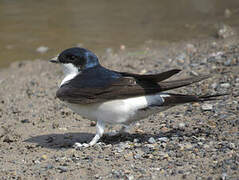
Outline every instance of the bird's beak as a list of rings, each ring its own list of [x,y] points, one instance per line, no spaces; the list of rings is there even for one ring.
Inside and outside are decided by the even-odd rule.
[[[49,62],[54,63],[60,63],[58,59],[58,56],[55,57],[49,60]]]

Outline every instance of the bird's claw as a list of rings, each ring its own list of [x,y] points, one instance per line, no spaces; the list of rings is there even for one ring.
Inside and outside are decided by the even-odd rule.
[[[78,150],[79,149],[86,148],[90,146],[89,144],[85,143],[80,143],[76,142],[73,146],[74,148]]]

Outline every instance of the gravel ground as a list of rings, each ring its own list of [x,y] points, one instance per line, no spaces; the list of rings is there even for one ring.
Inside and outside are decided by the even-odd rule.
[[[94,136],[96,124],[74,113],[55,97],[55,93],[62,78],[61,68],[46,61],[19,62],[12,64],[10,68],[0,70],[0,179],[130,179],[204,179],[208,180],[219,179],[239,179],[239,135],[238,131],[239,125],[239,37],[221,39],[201,40],[177,43],[163,48],[152,42],[148,42],[136,51],[123,50],[115,53],[110,49],[106,50],[105,54],[100,57],[101,63],[108,67],[116,70],[145,73],[153,73],[175,68],[183,69],[179,76],[182,77],[208,73],[215,74],[212,78],[193,85],[175,90],[174,92],[194,94],[230,93],[217,101],[181,105],[164,112],[140,121],[131,129],[131,133],[127,135],[114,137],[104,136],[100,142],[93,147],[76,150],[71,146],[76,142],[87,142]],[[120,128],[116,127],[108,127],[106,131],[114,131]]]

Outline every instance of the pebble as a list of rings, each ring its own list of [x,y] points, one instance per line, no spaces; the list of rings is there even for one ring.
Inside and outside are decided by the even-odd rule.
[[[182,130],[184,130],[186,125],[184,125],[186,124],[182,122],[178,124],[178,128]]]
[[[214,89],[217,88],[218,84],[216,83],[212,83],[211,87]]]
[[[58,168],[62,174],[62,172],[67,172],[68,170],[69,169],[65,166],[59,166]]]
[[[125,50],[126,48],[126,46],[124,45],[120,45],[120,50]]]
[[[227,18],[230,18],[232,13],[230,10],[226,8],[224,12],[224,16]]]
[[[231,85],[228,83],[223,83],[219,85],[223,88],[229,88]]]
[[[227,173],[222,173],[221,178],[222,180],[226,180],[227,178]]]
[[[42,155],[41,160],[46,160],[48,158],[47,155]]]
[[[213,109],[213,105],[211,104],[203,104],[201,108],[203,109],[201,110],[207,111],[211,111]]]
[[[37,48],[36,51],[40,53],[46,53],[47,52],[49,48],[45,46],[41,46]]]
[[[133,180],[134,178],[134,176],[132,175],[126,175],[127,180]]]
[[[135,154],[134,157],[134,159],[140,159],[142,156],[139,154]]]
[[[161,151],[157,153],[159,154],[158,155],[164,159],[168,159],[169,157],[168,153],[166,153]]]
[[[228,25],[222,23],[221,22],[218,26],[217,36],[222,39],[224,39],[234,35],[235,33],[233,29]]]
[[[186,47],[188,53],[192,53],[196,52],[196,49],[194,45],[192,44],[187,44]]]
[[[168,142],[170,140],[166,137],[161,137],[157,139],[159,140],[157,141],[164,142]]]
[[[96,122],[95,121],[91,121],[90,124],[90,126],[94,127],[95,125],[96,127]]]
[[[152,137],[151,136],[148,140],[148,142],[152,144],[156,143],[156,140]]]
[[[53,169],[55,167],[53,165],[49,164],[44,167],[47,169]]]
[[[226,66],[230,66],[232,63],[232,59],[230,58],[228,59],[224,62],[225,67]]]
[[[20,123],[30,123],[29,119],[24,119],[20,121],[22,122]]]

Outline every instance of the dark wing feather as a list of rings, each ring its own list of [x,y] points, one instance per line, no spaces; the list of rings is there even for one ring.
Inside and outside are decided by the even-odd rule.
[[[66,84],[59,88],[56,95],[59,99],[72,103],[87,104],[101,102],[108,100],[117,99],[115,98],[120,99],[132,97],[139,96],[147,94],[152,94],[156,93],[160,91],[160,87],[159,85],[155,83],[141,82],[136,82],[135,78],[129,77],[122,77],[120,78],[113,81],[115,82],[107,83],[106,81],[103,87],[87,87],[87,86],[80,88],[76,87],[70,83]]]
[[[166,81],[157,83],[160,85],[161,91],[165,91],[167,90],[179,88],[185,86],[201,81],[205,79],[207,79],[211,76],[209,75],[204,75],[200,76],[197,76],[189,78],[176,80],[172,81]]]
[[[194,102],[198,102],[211,101],[220,99],[218,97],[224,96],[229,94],[218,94],[202,96],[190,95],[176,94],[168,93],[166,94],[170,96],[164,96],[164,101],[163,105],[166,106],[172,106],[174,105],[187,103]]]
[[[172,69],[174,70],[171,70],[164,72],[156,74],[144,75],[130,73],[124,72],[117,72],[120,73],[122,76],[127,77],[133,77],[138,80],[148,81],[159,82],[167,79],[176,74],[180,72],[182,70],[176,69]]]
[[[77,76],[72,80],[59,88],[56,94],[57,97],[62,100],[71,103],[84,104],[88,104],[102,102],[109,100],[118,99],[128,98],[138,96],[154,94],[163,91],[180,87],[185,86],[204,79],[209,77],[207,76],[197,77],[173,81],[157,82],[163,80],[167,77],[171,77],[175,73],[179,72],[179,70],[168,71],[168,76],[166,72],[160,74],[164,74],[162,78],[159,77],[159,74],[155,75],[141,75],[123,74],[108,70],[102,67],[96,67],[88,70]]]

